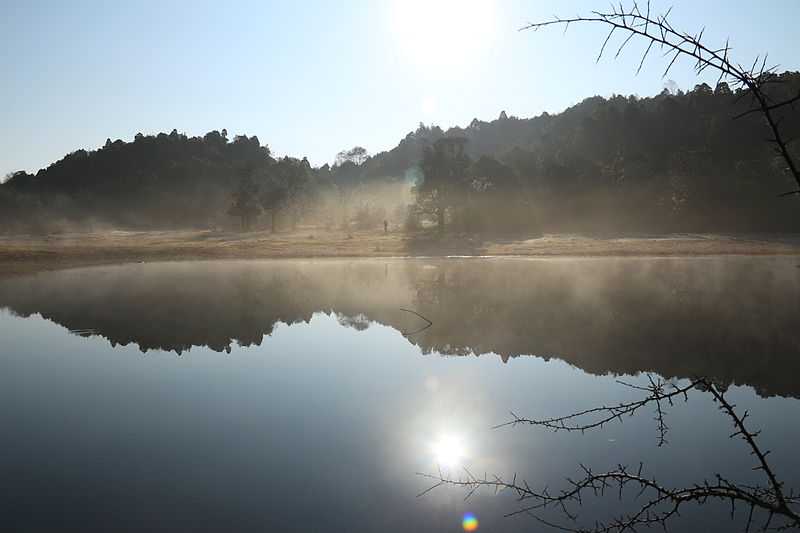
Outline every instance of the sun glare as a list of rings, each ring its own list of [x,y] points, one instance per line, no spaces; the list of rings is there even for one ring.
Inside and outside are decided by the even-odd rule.
[[[495,31],[495,7],[493,2],[488,0],[394,0],[391,11],[391,19],[392,29],[399,48],[404,56],[418,67],[431,67],[440,70],[475,63],[476,55],[490,47]]]

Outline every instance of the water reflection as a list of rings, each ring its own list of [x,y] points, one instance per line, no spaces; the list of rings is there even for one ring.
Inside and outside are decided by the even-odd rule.
[[[463,465],[467,456],[466,448],[462,437],[457,435],[449,434],[440,434],[431,445],[431,451],[438,467],[442,467],[448,469],[453,469]]]
[[[759,479],[723,416],[703,395],[669,409],[670,445],[657,449],[655,425],[647,413],[584,436],[491,427],[508,419],[510,411],[539,418],[632,399],[612,378],[585,373],[573,364],[597,373],[659,369],[664,375],[711,373],[773,393],[796,394],[796,266],[786,259],[684,261],[596,260],[229,262],[134,265],[55,272],[0,282],[0,323],[0,529],[12,531],[397,531],[434,532],[463,530],[471,512],[481,531],[508,532],[537,527],[523,517],[503,518],[518,507],[512,494],[477,493],[466,502],[462,491],[443,490],[416,498],[430,483],[414,474],[449,467],[511,478],[516,471],[537,486],[563,487],[565,477],[579,475],[578,462],[601,469],[643,461],[666,485],[679,486],[723,473],[745,483]],[[796,452],[798,400],[758,397],[748,387],[731,387],[731,399],[751,414],[786,485],[800,486],[800,464]],[[727,506],[687,510],[675,528],[680,531],[727,531],[744,528],[745,515],[730,523]],[[615,500],[586,503],[586,517],[619,512]],[[430,328],[405,338],[425,322],[400,308],[413,309],[434,322]],[[155,349],[182,351],[183,357],[139,353]],[[497,355],[461,357],[457,355],[489,352]]]
[[[427,353],[450,355],[497,353],[504,362],[521,355],[556,357],[595,374],[654,371],[666,377],[713,376],[721,382],[753,385],[761,394],[800,395],[800,382],[794,378],[800,370],[800,270],[793,258],[706,258],[698,259],[639,259],[310,261],[174,263],[88,268],[0,281],[0,305],[23,317],[37,313],[81,335],[103,335],[113,346],[133,343],[143,351],[158,349],[183,353],[198,345],[229,353],[233,346],[259,346],[278,323],[308,322],[315,312],[333,313],[341,324],[361,331],[374,321],[396,328]],[[427,329],[426,318],[434,323]]]

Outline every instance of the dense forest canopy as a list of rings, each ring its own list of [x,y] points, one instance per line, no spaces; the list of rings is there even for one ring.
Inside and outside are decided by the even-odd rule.
[[[723,82],[713,88],[703,83],[686,92],[665,90],[655,97],[590,97],[561,113],[524,119],[502,114],[494,121],[473,120],[468,126],[443,129],[422,124],[392,149],[372,156],[360,145],[339,153],[334,164],[315,168],[305,159],[275,158],[257,137],[237,136],[229,140],[226,130],[209,132],[204,137],[190,137],[175,130],[149,137],[138,133],[132,142],[109,141],[95,151],[78,150],[34,174],[15,172],[0,187],[0,227],[4,231],[43,232],[96,227],[140,228],[229,227],[282,230],[301,223],[340,227],[378,227],[387,219],[411,229],[427,225],[467,232],[519,230],[597,232],[700,231],[799,231],[798,198],[777,198],[777,194],[793,188],[781,161],[767,142],[761,117],[754,113],[735,121],[732,117],[748,109],[749,102]],[[792,151],[799,152],[800,119],[789,105],[778,112]],[[785,72],[769,87],[777,101],[800,91],[800,73]]]

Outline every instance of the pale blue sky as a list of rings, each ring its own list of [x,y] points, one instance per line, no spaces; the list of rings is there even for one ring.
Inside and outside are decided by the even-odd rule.
[[[442,8],[434,0],[266,2],[172,1],[107,2],[23,1],[0,0],[0,118],[0,173],[22,169],[34,171],[79,148],[96,149],[108,138],[130,140],[138,131],[148,134],[177,129],[193,136],[225,127],[230,134],[256,135],[279,155],[308,156],[314,165],[332,161],[337,151],[360,143],[372,153],[391,148],[421,121],[446,127],[467,124],[474,117],[491,121],[503,110],[521,117],[559,111],[589,96],[615,93],[652,95],[662,90],[664,62],[654,54],[639,76],[633,76],[643,44],[635,44],[618,60],[593,61],[603,38],[601,27],[573,26],[565,36],[557,29],[533,33],[515,31],[526,22],[606,8],[606,1],[534,2],[515,0],[474,3],[452,0]],[[764,1],[652,1],[654,11],[674,5],[672,21],[676,27],[698,31],[704,24],[709,42],[722,42],[730,35],[734,56],[749,64],[756,54],[765,52],[784,69],[799,70],[797,23],[800,18],[800,0]],[[686,63],[669,75],[684,90],[698,82]]]

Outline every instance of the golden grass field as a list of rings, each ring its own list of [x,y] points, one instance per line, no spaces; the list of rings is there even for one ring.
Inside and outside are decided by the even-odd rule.
[[[301,228],[293,232],[272,233],[261,231],[243,233],[202,230],[147,231],[113,231],[56,234],[45,236],[0,236],[0,274],[10,274],[94,264],[170,260],[271,258],[371,257],[441,256],[452,255],[477,256],[580,256],[679,256],[728,255],[800,255],[800,239],[752,236],[700,235],[675,235],[652,237],[597,238],[572,235],[547,235],[534,237],[498,238],[451,235],[442,237],[431,231],[415,233],[368,231],[347,233],[316,228]]]

